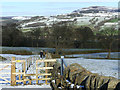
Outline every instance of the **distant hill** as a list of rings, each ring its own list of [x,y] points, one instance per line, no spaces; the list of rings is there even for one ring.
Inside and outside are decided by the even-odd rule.
[[[29,30],[33,28],[46,27],[46,26],[50,27],[54,24],[59,23],[73,23],[77,25],[92,25],[94,27],[100,27],[105,25],[103,24],[107,25],[105,23],[110,21],[111,20],[116,21],[113,24],[117,22],[117,18],[118,14],[117,12],[120,12],[120,9],[115,8],[111,7],[101,6],[89,6],[91,7],[87,7],[80,9],[79,9],[67,14],[64,14],[52,16],[47,16],[49,17],[45,16],[14,16],[6,17],[2,17],[0,21],[0,24],[5,25],[9,23],[17,23],[22,29],[26,31],[26,30],[31,31]],[[110,13],[107,13],[108,12]]]
[[[15,20],[11,19],[14,17],[12,16],[9,16],[5,17],[0,17],[0,25],[4,26],[9,23],[17,23],[18,21],[19,20]]]
[[[116,8],[103,6],[92,6],[88,7],[80,9],[73,11],[73,12],[77,13],[75,12],[80,13],[92,13],[105,12],[119,12],[120,10]]]

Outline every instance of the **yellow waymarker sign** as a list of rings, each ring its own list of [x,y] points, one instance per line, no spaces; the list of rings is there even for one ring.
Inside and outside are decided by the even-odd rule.
[[[16,62],[21,62],[21,60],[16,60]]]

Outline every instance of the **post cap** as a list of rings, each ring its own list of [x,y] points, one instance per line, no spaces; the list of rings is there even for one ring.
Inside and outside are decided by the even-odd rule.
[[[64,56],[61,56],[61,58],[64,58]]]

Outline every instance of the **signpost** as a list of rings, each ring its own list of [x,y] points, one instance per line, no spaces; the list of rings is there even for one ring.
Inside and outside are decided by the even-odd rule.
[[[61,56],[61,77],[63,74],[63,64],[64,56]]]

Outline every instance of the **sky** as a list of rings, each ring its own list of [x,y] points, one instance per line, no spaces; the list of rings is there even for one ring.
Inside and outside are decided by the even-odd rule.
[[[118,2],[120,0],[0,0],[0,2]]]
[[[0,16],[39,16],[37,15],[42,16],[40,15],[48,16],[60,14],[63,14],[70,13],[75,10],[86,7],[93,6],[103,6],[114,7],[118,7],[118,1],[120,0],[83,0],[85,1],[81,0],[0,0]]]

